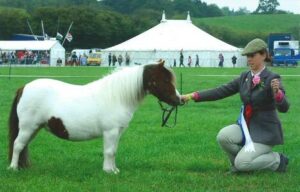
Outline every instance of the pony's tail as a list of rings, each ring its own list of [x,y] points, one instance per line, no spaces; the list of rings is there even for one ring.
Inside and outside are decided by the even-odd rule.
[[[12,105],[9,120],[9,155],[8,153],[9,162],[11,162],[13,153],[14,143],[14,142],[18,135],[19,131],[19,119],[17,113],[17,106],[21,97],[23,92],[23,88],[19,88],[21,89],[18,89]],[[28,149],[27,144],[21,152],[19,156],[18,166],[21,168],[24,168],[29,166],[28,155]]]

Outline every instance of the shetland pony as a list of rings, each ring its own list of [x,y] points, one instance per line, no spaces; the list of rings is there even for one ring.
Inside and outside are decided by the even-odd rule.
[[[175,87],[175,77],[172,71],[164,67],[164,61],[159,61],[158,63],[124,68],[93,82],[83,85],[73,85],[56,80],[46,79],[37,79],[27,84],[22,88],[18,89],[12,105],[9,123],[9,151],[10,169],[26,168],[30,165],[27,157],[28,149],[28,144],[43,126],[50,132],[60,138],[72,141],[83,141],[103,136],[104,148],[104,155],[103,170],[110,173],[118,173],[119,171],[115,163],[115,155],[120,137],[132,118],[135,111],[145,96],[149,93],[155,96],[160,100],[174,106],[180,104],[180,96]]]

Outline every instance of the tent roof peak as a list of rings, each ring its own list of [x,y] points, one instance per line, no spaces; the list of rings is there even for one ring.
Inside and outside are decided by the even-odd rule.
[[[161,23],[163,23],[167,22],[165,11],[164,9],[162,15]],[[189,12],[188,10],[187,15],[186,21],[190,23],[192,23],[190,15],[190,10]]]
[[[163,10],[161,22],[162,23],[168,21],[166,19],[165,10]]]
[[[190,12],[188,10],[187,15],[187,20],[186,18],[187,22],[188,22],[192,23],[190,15]]]

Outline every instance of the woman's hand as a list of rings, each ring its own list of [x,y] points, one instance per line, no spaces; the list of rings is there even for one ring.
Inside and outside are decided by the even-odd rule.
[[[184,103],[186,103],[193,98],[193,93],[191,93],[189,94],[181,95],[181,101]]]
[[[273,92],[275,96],[278,92],[280,87],[280,81],[277,79],[273,79],[271,82],[271,87],[273,91]]]

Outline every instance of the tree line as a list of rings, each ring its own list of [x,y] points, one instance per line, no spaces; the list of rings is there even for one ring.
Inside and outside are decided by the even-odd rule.
[[[73,36],[73,41],[64,45],[67,49],[80,48],[105,48],[124,41],[142,32],[159,23],[163,9],[167,14],[167,19],[184,19],[188,10],[192,17],[214,17],[232,15],[238,15],[251,14],[246,8],[242,8],[237,11],[231,10],[227,7],[220,8],[215,4],[210,5],[200,0],[152,0],[148,1],[144,0],[55,0],[48,1],[42,0],[0,0],[0,39],[5,40],[10,40],[13,34],[20,33],[31,34],[28,24],[32,27],[33,34],[42,35],[41,24],[41,20],[43,20],[45,31],[50,37],[55,37],[57,33],[65,34],[71,22],[74,22],[71,32]],[[264,13],[266,10],[270,12],[271,9],[263,9],[265,4],[259,4],[257,13]],[[229,36],[221,38],[230,43],[233,39]],[[213,29],[209,27],[205,27],[210,33]],[[276,10],[276,5],[273,4],[272,11]],[[276,0],[260,0],[263,1],[274,1],[278,3]]]

